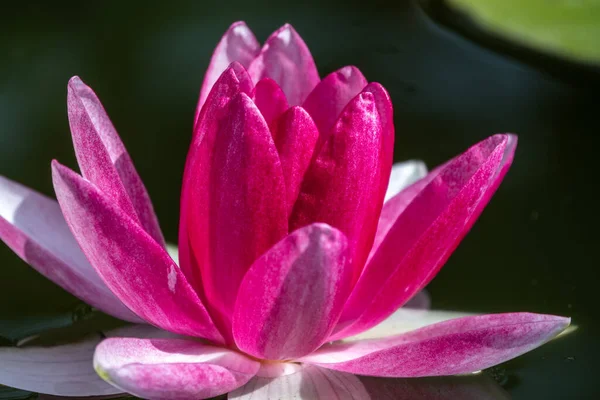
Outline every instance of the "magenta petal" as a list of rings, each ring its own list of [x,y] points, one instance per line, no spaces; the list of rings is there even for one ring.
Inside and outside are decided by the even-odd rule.
[[[257,258],[287,234],[287,218],[284,182],[279,157],[270,132],[259,110],[245,93],[240,92],[230,102],[227,111],[222,114],[207,114],[207,119],[214,118],[212,124],[218,131],[209,130],[200,144],[195,159],[190,160],[194,167],[186,172],[189,199],[186,205],[187,227],[194,256],[202,272],[202,282],[208,303],[223,320],[219,322],[222,332],[229,332],[229,322],[234,306],[238,288],[246,271]]]
[[[252,98],[257,107],[260,111],[270,129],[271,133],[275,136],[277,129],[277,125],[278,119],[284,111],[288,109],[288,105],[286,97],[282,90],[276,82],[269,78],[264,78],[257,83],[253,93]]]
[[[80,342],[50,347],[0,347],[0,384],[34,392],[64,396],[95,396],[116,394],[122,392],[102,380],[94,371],[92,361],[95,347],[103,338],[99,335],[94,335]]]
[[[239,388],[228,395],[228,400],[274,400],[291,399],[300,400],[333,399],[364,400],[379,399],[370,396],[357,376],[350,374],[321,368],[314,366],[306,366],[301,370],[295,373],[274,378],[256,377],[249,381],[246,385]]]
[[[74,147],[82,176],[94,184],[118,205],[125,212],[133,219],[139,222],[143,228],[147,232],[160,244],[164,246],[164,240],[148,194],[139,176],[136,171],[131,159],[103,107],[93,90],[84,84],[79,77],[73,77],[68,83],[68,112]]]
[[[283,173],[286,185],[286,201],[288,208],[288,214],[291,214],[295,203],[298,197],[303,179],[312,159],[314,150],[319,134],[317,128],[312,119],[304,109],[298,106],[296,106],[287,110],[280,118],[275,137],[275,143],[278,151],[282,166]]]
[[[199,113],[209,94],[214,84],[220,76],[233,61],[238,62],[246,68],[250,65],[251,61],[260,53],[260,45],[252,32],[243,21],[239,21],[232,24],[223,36],[214,51],[201,88],[200,97],[197,110],[196,115]]]
[[[200,276],[200,269],[197,261],[192,253],[188,229],[189,218],[188,210],[198,196],[196,183],[199,165],[206,162],[200,154],[206,151],[206,146],[200,146],[206,138],[209,148],[214,143],[219,124],[226,117],[230,100],[240,91],[249,94],[253,91],[253,85],[244,67],[237,62],[233,62],[221,75],[210,91],[206,105],[196,117],[192,142],[186,159],[180,205],[180,221],[178,241],[179,251],[179,264],[187,279],[197,292],[202,293],[202,280]]]
[[[302,39],[290,24],[285,24],[267,39],[260,53],[247,69],[249,73],[255,83],[264,78],[270,78],[276,81],[282,88],[290,105],[301,105],[319,81],[319,76],[311,53]]]
[[[142,320],[129,310],[109,289],[85,257],[67,225],[57,202],[30,189],[0,176],[0,237],[16,254],[44,276],[87,303],[115,317],[132,322],[142,322]]]
[[[208,345],[196,341],[180,339],[158,339],[112,338],[99,343],[94,356],[94,366],[99,375],[115,386],[136,396],[149,399],[196,399],[217,396],[235,389],[247,383],[258,371],[260,364],[241,354],[227,349]]]
[[[274,360],[295,358],[312,352],[324,343],[334,327],[351,287],[352,274],[346,240],[342,233],[324,224],[313,224],[291,233],[257,260],[248,271],[240,287],[233,317],[233,333],[236,344],[241,350],[258,358]]]
[[[346,305],[335,339],[355,334],[376,325],[408,300],[434,277],[475,221],[495,191],[509,166],[515,149],[516,137],[511,135],[495,135],[479,143],[402,192],[387,202],[382,213],[382,221],[388,211],[397,216],[395,220],[391,217],[387,233],[383,238],[378,234],[370,259]],[[404,198],[413,196],[415,191],[419,192],[407,206]],[[423,190],[417,190],[424,185]],[[399,208],[394,212],[393,207]]]
[[[304,102],[302,107],[311,115],[323,137],[325,139],[337,120],[340,114],[347,104],[367,86],[368,82],[359,69],[353,66],[346,66],[330,74],[320,81]]]
[[[160,246],[127,215],[102,194],[96,187],[54,160],[53,165],[53,181],[58,200],[67,222],[87,258],[107,285],[120,300],[138,315],[150,323],[166,330],[186,335],[203,337],[219,342],[223,339],[216,329],[204,307],[177,266],[164,249]]]
[[[351,101],[343,111],[326,142],[318,149],[306,173],[290,219],[290,231],[314,222],[324,222],[340,230],[346,235],[353,250],[356,269],[354,278],[357,278],[372,245],[389,176],[382,180],[382,165],[384,158],[382,147],[382,123],[378,109],[376,96],[371,92],[365,90]]]
[[[387,377],[416,377],[463,374],[485,369],[509,360],[540,346],[557,335],[569,325],[571,319],[555,316],[525,313],[514,313],[466,317],[434,324],[411,332],[387,338],[326,345],[314,353],[299,360],[331,369],[363,375]]]

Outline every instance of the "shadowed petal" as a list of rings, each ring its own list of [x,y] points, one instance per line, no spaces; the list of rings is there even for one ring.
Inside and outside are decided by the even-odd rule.
[[[322,135],[324,140],[328,136],[329,132],[334,125],[342,111],[350,101],[364,89],[368,83],[366,79],[362,74],[359,69],[353,66],[346,66],[330,74],[320,81],[304,102],[302,107],[310,114]]]
[[[367,400],[372,399],[357,376],[351,374],[329,370],[313,366],[306,366],[297,373],[272,378],[256,377],[243,386],[228,395],[229,400],[249,400],[253,399],[270,400],[293,399],[301,400],[332,399]]]
[[[511,396],[487,374],[468,374],[470,375],[418,378],[411,378],[399,379],[362,376],[357,377],[373,400],[510,400]]]
[[[414,309],[422,310],[426,310],[430,308],[431,304],[431,300],[430,296],[427,291],[424,289],[414,295],[409,301],[405,303],[403,307]]]
[[[109,289],[85,257],[67,225],[57,202],[30,189],[0,176],[0,237],[16,254],[44,276],[87,303],[115,317],[132,322],[143,322],[124,305]]]
[[[390,178],[384,201],[386,202],[401,191],[427,175],[427,168],[423,161],[404,161],[406,162],[397,163],[392,166]]]
[[[248,68],[248,72],[255,83],[266,77],[275,80],[283,90],[290,105],[301,105],[319,81],[319,76],[311,54],[305,43],[291,25],[285,24],[267,39],[260,53]]]
[[[363,375],[386,377],[416,377],[463,374],[481,370],[509,360],[540,346],[557,335],[569,325],[571,319],[555,316],[525,313],[512,313],[466,317],[442,322],[400,335],[379,339],[357,341],[346,343],[342,342],[326,345],[312,354],[297,360],[328,368]]]
[[[376,97],[372,92],[365,90],[351,101],[344,110],[324,145],[316,152],[302,182],[301,189],[290,219],[290,231],[315,222],[324,222],[342,231],[348,238],[356,268],[355,279],[357,278],[370,250],[374,237],[388,180],[382,181],[382,164],[384,157],[382,149],[382,124],[378,110]]]
[[[282,90],[276,82],[269,78],[264,78],[257,83],[253,91],[252,99],[264,118],[272,134],[276,140],[278,118],[280,117],[282,113],[288,109],[288,105],[286,97]]]
[[[79,77],[73,77],[68,83],[68,112],[74,147],[80,169],[83,177],[94,184],[110,198],[135,221],[140,223],[144,230],[157,241],[160,245],[164,246],[164,240],[148,194],[123,144],[102,105],[93,90],[84,84]]]
[[[260,45],[252,32],[243,21],[239,21],[232,24],[223,36],[214,51],[202,85],[199,101],[196,112],[197,117],[213,86],[222,74],[233,61],[238,62],[247,69],[251,62],[260,52]]]
[[[412,190],[429,181],[407,206],[400,201],[400,208],[405,207],[398,215],[385,236],[374,250],[357,284],[347,302],[334,338],[340,338],[355,334],[375,325],[391,314],[420,290],[434,277],[475,221],[494,193],[510,164],[515,149],[516,137],[509,135],[495,135],[475,145],[458,157],[452,160],[443,167],[432,172],[434,178],[427,177],[401,192],[387,203],[392,207],[398,197],[412,196]]]
[[[233,390],[247,383],[258,371],[260,364],[239,353],[223,348],[207,345],[196,341],[180,339],[158,339],[112,338],[99,343],[94,356],[94,367],[99,375],[115,386],[139,397],[151,399],[193,399],[213,397]]]
[[[110,201],[94,186],[67,168],[54,161],[52,166],[54,185],[58,200],[66,220],[88,259],[113,293],[140,317],[153,324],[166,330],[187,335],[204,337],[219,342],[223,339],[216,329],[204,307],[175,263],[164,249],[160,246],[130,218]]]
[[[230,331],[230,319],[233,312],[237,291],[244,275],[252,263],[262,254],[287,234],[287,219],[284,181],[278,154],[270,132],[258,109],[245,93],[240,92],[231,101],[227,112],[222,115],[213,114],[211,118],[216,118],[213,124],[219,131],[209,131],[200,144],[193,167],[189,174],[189,198],[185,212],[188,217],[187,226],[194,256],[202,271],[202,283],[208,304],[219,316],[218,322],[224,334]]]
[[[244,352],[259,358],[272,360],[291,359],[310,353],[324,343],[334,327],[351,287],[352,272],[345,239],[342,233],[324,224],[314,224],[298,230],[287,236],[256,261],[248,271],[240,287],[233,317],[233,333],[236,344]]]
[[[253,91],[253,85],[244,67],[237,62],[233,62],[223,73],[213,87],[207,99],[206,107],[203,107],[195,122],[193,138],[188,153],[185,166],[180,205],[180,220],[178,241],[179,251],[179,264],[187,279],[197,292],[202,296],[202,280],[200,274],[200,267],[191,250],[188,226],[189,222],[189,215],[188,211],[199,195],[196,182],[201,172],[200,168],[207,162],[204,158],[207,152],[206,147],[212,149],[220,124],[227,115],[230,100],[240,91],[249,94]],[[206,143],[202,144],[206,139]]]
[[[275,137],[275,142],[279,155],[286,186],[286,201],[288,208],[288,216],[292,211],[295,203],[298,197],[303,179],[312,159],[314,150],[319,134],[315,125],[311,118],[305,110],[298,105],[287,110],[280,118]]]

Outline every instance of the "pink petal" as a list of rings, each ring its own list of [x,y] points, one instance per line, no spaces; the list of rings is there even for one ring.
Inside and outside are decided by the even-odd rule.
[[[406,189],[385,205],[393,206],[397,198],[414,195],[410,191],[430,180],[427,184],[407,206],[403,200],[399,202],[400,212],[379,245],[375,242],[374,251],[345,307],[334,339],[352,335],[375,325],[387,317],[419,291],[434,277],[472,225],[490,199],[512,160],[516,138],[510,135],[495,135],[470,148],[467,152],[449,162],[440,170],[432,172],[434,178],[427,177]]]
[[[421,161],[404,161],[406,162],[397,163],[392,166],[390,178],[384,201],[386,202],[406,188],[427,175],[427,169],[425,164]]]
[[[416,377],[464,374],[488,368],[514,358],[543,344],[557,335],[569,325],[571,319],[554,316],[524,313],[513,313],[467,317],[443,322],[425,327],[411,332],[387,338],[326,345],[314,353],[299,360],[300,361],[336,370],[363,375],[387,377]]]
[[[483,373],[458,376],[454,376],[419,378],[401,378],[397,379],[362,376],[358,377],[373,400],[510,400],[511,396],[488,375]]]
[[[282,169],[286,185],[286,201],[288,208],[288,216],[292,211],[295,203],[298,197],[303,179],[312,159],[314,150],[319,134],[316,126],[306,111],[298,105],[287,110],[280,118],[275,137],[275,142],[282,165]]]
[[[252,400],[256,399],[267,400],[296,399],[300,400],[333,399],[368,400],[372,398],[367,392],[364,386],[357,377],[351,374],[329,370],[313,366],[305,366],[302,370],[296,373],[275,378],[268,378],[256,377],[243,386],[228,395],[229,400]]]
[[[99,343],[94,356],[94,366],[99,375],[115,386],[138,397],[153,399],[193,399],[213,397],[233,390],[247,383],[258,371],[260,364],[239,353],[223,348],[207,345],[196,341],[180,339],[158,339],[112,338]]]
[[[74,396],[91,396],[117,394],[122,391],[104,382],[94,371],[92,361],[95,347],[103,338],[99,335],[94,335],[80,342],[50,347],[0,347],[0,384],[35,392],[55,395]]]
[[[164,240],[148,194],[139,176],[136,171],[132,161],[96,94],[77,77],[73,77],[69,82],[68,89],[68,112],[74,147],[82,176],[94,184],[110,198],[135,221],[140,223],[144,230],[150,234],[158,243],[164,246]]]
[[[68,224],[87,258],[107,285],[120,300],[138,315],[152,324],[169,331],[187,335],[204,337],[219,342],[223,339],[214,326],[207,312],[179,269],[164,249],[160,246],[127,215],[94,186],[67,168],[54,161],[52,166],[54,185],[58,200]]]
[[[323,141],[327,137],[345,106],[367,86],[368,82],[359,69],[353,66],[346,66],[330,74],[320,81],[304,102],[302,107],[311,115],[323,137]]]
[[[233,317],[233,335],[239,349],[258,358],[273,360],[292,359],[312,352],[324,343],[334,327],[351,287],[352,273],[346,240],[342,233],[324,224],[314,224],[298,230],[287,236],[256,261],[248,271],[240,287]]]
[[[284,92],[290,105],[300,105],[320,80],[312,55],[302,39],[290,24],[285,24],[268,38],[259,54],[248,67],[249,73],[255,83],[266,77],[273,79],[280,85]]]
[[[240,91],[249,94],[253,91],[253,85],[244,67],[237,62],[233,62],[223,73],[213,87],[207,99],[207,103],[195,122],[193,139],[188,154],[185,167],[180,206],[179,249],[179,264],[187,279],[197,292],[202,293],[202,282],[199,265],[191,251],[191,247],[189,243],[188,220],[188,211],[190,204],[194,204],[197,190],[196,182],[199,164],[206,161],[199,154],[206,149],[201,145],[206,137],[209,144],[214,143],[220,121],[226,117],[230,100]]]
[[[279,157],[272,137],[263,117],[250,98],[241,91],[232,99],[226,112],[207,114],[206,126],[210,126],[190,164],[192,169],[185,173],[189,190],[186,213],[190,244],[195,258],[202,271],[202,282],[208,303],[219,317],[218,322],[222,332],[228,333],[238,288],[246,271],[257,258],[287,234],[287,221],[285,187]],[[208,102],[205,108],[211,107]],[[200,121],[199,126],[206,122]]]
[[[251,62],[260,52],[260,45],[252,32],[243,21],[239,21],[232,24],[223,36],[214,51],[201,88],[200,97],[196,112],[196,119],[212,88],[215,83],[231,63],[235,61],[247,68]]]
[[[263,116],[274,137],[276,135],[278,119],[284,111],[288,109],[288,105],[286,97],[282,90],[276,82],[269,78],[264,78],[257,83],[254,89],[252,99]]]
[[[356,269],[355,274],[356,280],[372,245],[388,179],[383,180],[381,168],[384,157],[382,146],[382,124],[378,110],[376,97],[372,92],[365,90],[351,101],[342,113],[329,138],[317,152],[305,175],[298,198],[290,219],[290,231],[315,222],[324,222],[340,230],[346,235],[353,250]]]
[[[57,202],[30,189],[0,176],[0,238],[22,259],[43,275],[90,305],[118,318],[133,322],[143,321],[133,313],[111,292],[85,257],[67,225]]]

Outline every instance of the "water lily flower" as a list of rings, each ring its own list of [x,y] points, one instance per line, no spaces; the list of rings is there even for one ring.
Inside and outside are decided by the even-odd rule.
[[[495,192],[512,162],[517,141],[515,135],[495,134],[427,174],[422,163],[410,162],[393,166],[394,129],[391,100],[382,85],[368,82],[356,67],[345,67],[320,79],[310,52],[296,31],[287,24],[271,35],[262,48],[244,23],[236,23],[228,30],[216,48],[202,87],[182,186],[178,265],[169,254],[147,193],[120,138],[95,93],[76,76],[68,84],[68,115],[81,175],[53,160],[52,177],[58,203],[3,177],[0,181],[0,236],[11,249],[42,274],[99,310],[137,325],[78,343],[49,348],[2,348],[0,352],[0,383],[50,394],[81,396],[126,392],[149,399],[186,399],[210,397],[230,392],[230,398],[249,398],[259,393],[266,398],[371,398],[359,376],[398,378],[466,374],[496,365],[538,347],[560,333],[569,323],[569,318],[527,313],[476,315],[449,319],[447,314],[401,307],[418,295],[438,272]],[[92,366],[107,385],[93,375]]]

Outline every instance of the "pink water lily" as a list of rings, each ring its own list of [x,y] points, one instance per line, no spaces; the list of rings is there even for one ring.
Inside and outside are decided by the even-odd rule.
[[[52,173],[57,202],[4,178],[0,178],[0,236],[19,256],[51,280],[103,312],[138,325],[72,344],[48,348],[0,348],[0,383],[46,394],[76,396],[107,395],[124,392],[151,399],[181,399],[204,398],[230,392],[230,398],[332,398],[376,399],[356,375],[395,378],[465,374],[487,368],[527,352],[553,338],[568,326],[569,318],[527,313],[457,316],[423,309],[428,300],[422,290],[434,277],[483,210],[511,165],[517,141],[515,135],[501,134],[487,138],[428,174],[422,162],[393,164],[394,129],[391,100],[382,85],[368,82],[356,67],[345,67],[320,79],[308,48],[289,24],[274,32],[261,48],[245,23],[233,24],[217,46],[202,87],[182,186],[178,265],[169,255],[148,195],[121,140],[94,92],[75,76],[68,84],[68,114],[81,175],[53,160]],[[402,307],[412,300],[422,310]],[[93,368],[110,386],[93,374]]]

